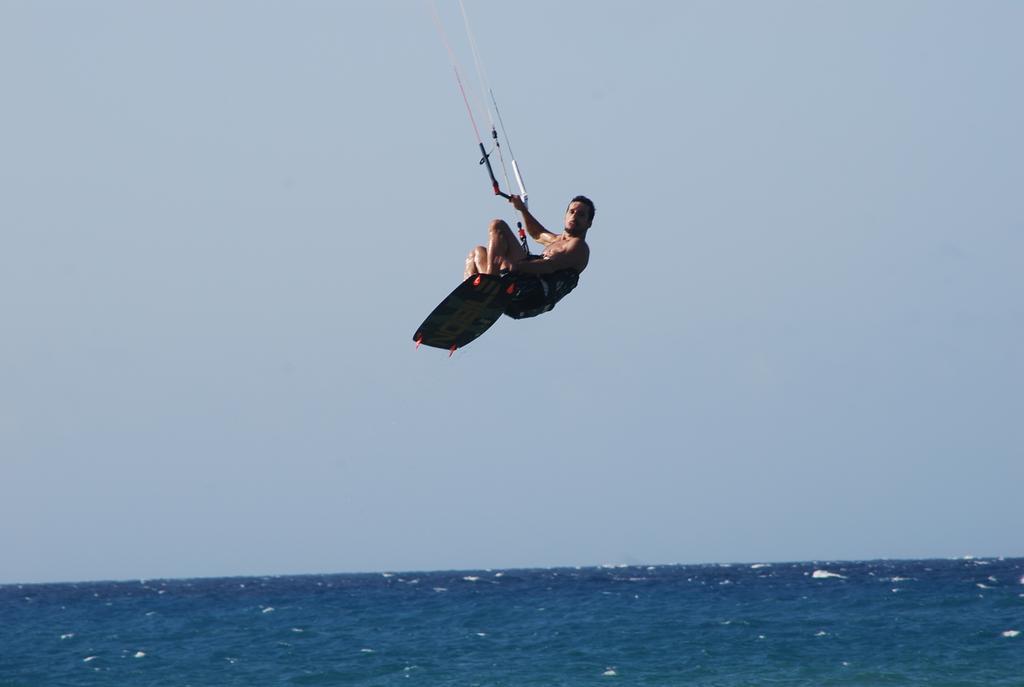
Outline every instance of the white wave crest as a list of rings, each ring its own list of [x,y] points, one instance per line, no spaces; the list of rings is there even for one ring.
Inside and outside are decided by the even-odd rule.
[[[846,576],[836,573],[821,569],[813,570],[812,578],[817,579],[837,578],[842,579],[846,579]]]

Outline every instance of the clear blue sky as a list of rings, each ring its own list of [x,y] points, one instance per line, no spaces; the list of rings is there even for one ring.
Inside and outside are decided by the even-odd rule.
[[[1013,2],[711,2],[466,4],[538,218],[557,229],[568,198],[582,192],[597,202],[591,262],[579,288],[550,315],[522,322],[505,320],[449,361],[441,350],[413,350],[414,327],[461,278],[463,259],[494,217],[514,218],[509,205],[491,195],[452,72],[426,2],[1,1],[0,22],[0,582],[528,566],[1024,554],[1020,530],[1024,458],[1024,94],[1024,4]],[[456,2],[438,0],[467,79],[475,78]]]

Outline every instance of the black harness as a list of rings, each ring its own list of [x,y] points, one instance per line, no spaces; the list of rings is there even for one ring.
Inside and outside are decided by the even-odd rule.
[[[530,318],[552,310],[556,303],[576,287],[579,279],[579,273],[571,269],[564,269],[548,274],[536,274],[508,273],[502,278],[511,296],[506,305],[504,314],[516,319]]]

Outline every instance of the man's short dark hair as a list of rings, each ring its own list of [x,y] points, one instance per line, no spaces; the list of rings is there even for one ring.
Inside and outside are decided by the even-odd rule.
[[[593,201],[587,197],[582,195],[577,195],[571,199],[570,204],[569,202],[570,207],[573,202],[579,202],[585,205],[589,208],[590,214],[590,221],[592,222],[594,218],[596,210]]]

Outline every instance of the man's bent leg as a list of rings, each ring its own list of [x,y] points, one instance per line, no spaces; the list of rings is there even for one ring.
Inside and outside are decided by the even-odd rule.
[[[494,219],[489,226],[489,242],[487,250],[488,266],[491,270],[485,273],[491,274],[500,271],[504,262],[514,265],[526,257],[526,253],[517,239],[514,233],[506,222],[499,219]]]
[[[475,274],[482,273],[482,268],[488,264],[486,249],[482,246],[477,246],[471,251],[467,257],[465,265],[464,280]]]

